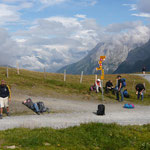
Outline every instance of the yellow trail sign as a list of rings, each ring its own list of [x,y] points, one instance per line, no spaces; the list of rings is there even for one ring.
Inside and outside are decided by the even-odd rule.
[[[104,69],[102,69],[101,72],[101,80],[104,80]]]

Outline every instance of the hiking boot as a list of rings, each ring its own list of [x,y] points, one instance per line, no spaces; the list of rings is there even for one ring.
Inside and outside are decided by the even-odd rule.
[[[4,118],[3,117],[1,113],[0,115],[0,119]]]
[[[7,112],[6,115],[9,116],[10,116],[10,112]]]

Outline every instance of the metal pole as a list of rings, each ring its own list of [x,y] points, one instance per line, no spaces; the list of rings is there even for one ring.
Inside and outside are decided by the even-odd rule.
[[[101,80],[101,84],[102,88],[101,87],[102,91],[102,102],[104,100],[104,96],[103,85],[103,80]]]

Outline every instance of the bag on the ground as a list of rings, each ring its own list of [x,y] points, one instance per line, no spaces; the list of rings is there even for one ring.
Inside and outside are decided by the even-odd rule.
[[[134,104],[125,104],[124,107],[125,108],[133,109],[135,107]]]
[[[98,106],[97,115],[105,115],[105,105],[101,104],[99,105]]]
[[[38,107],[40,112],[42,113],[47,111],[48,113],[49,111],[50,110],[46,107],[45,106],[43,102],[37,102]]]
[[[90,86],[89,90],[91,91],[95,91],[96,90],[95,85],[91,85],[93,86]]]
[[[123,94],[125,98],[129,98],[130,97],[128,93],[127,89],[123,91]]]
[[[123,78],[121,79],[122,85],[122,87],[126,87],[126,80],[127,79]]]
[[[31,98],[26,99],[24,102],[21,103],[27,106],[29,108],[33,110],[34,110],[34,104],[31,99]]]

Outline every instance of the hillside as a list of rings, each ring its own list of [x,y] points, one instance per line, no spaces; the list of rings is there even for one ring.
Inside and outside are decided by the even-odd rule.
[[[47,97],[48,96],[52,97],[56,97],[76,99],[94,99],[100,100],[101,98],[101,93],[97,94],[94,92],[89,92],[89,87],[94,84],[95,79],[95,75],[84,75],[82,84],[80,84],[80,75],[69,75],[67,74],[66,78],[66,82],[64,82],[64,78],[63,74],[49,73],[43,74],[45,73],[40,72],[30,71],[22,69],[20,71],[20,75],[18,75],[16,69],[10,68],[9,69],[9,78],[6,78],[6,68],[0,68],[0,79],[5,79],[10,86],[12,90],[12,94],[18,95],[18,94],[22,95],[37,96]],[[122,75],[125,79],[126,77],[127,84],[127,88],[130,93],[131,97],[130,99],[126,99],[128,100],[137,102],[136,100],[135,89],[135,85],[138,83],[145,83],[147,91],[148,91],[150,90],[150,83],[144,79],[138,76],[136,76],[125,74],[126,75]],[[112,80],[112,81],[115,86],[116,80],[116,75],[106,75],[104,81],[104,85],[109,79]],[[115,98],[116,97],[111,94],[105,94],[105,99],[108,100],[114,100]],[[145,95],[145,99],[144,104],[149,103],[149,97],[148,92]]]
[[[149,70],[150,72],[150,60],[149,62],[150,58],[150,39],[147,43],[141,46],[130,51],[127,58],[124,62],[120,64],[116,71],[113,73],[126,73],[141,72],[142,68],[145,66],[148,72]]]

